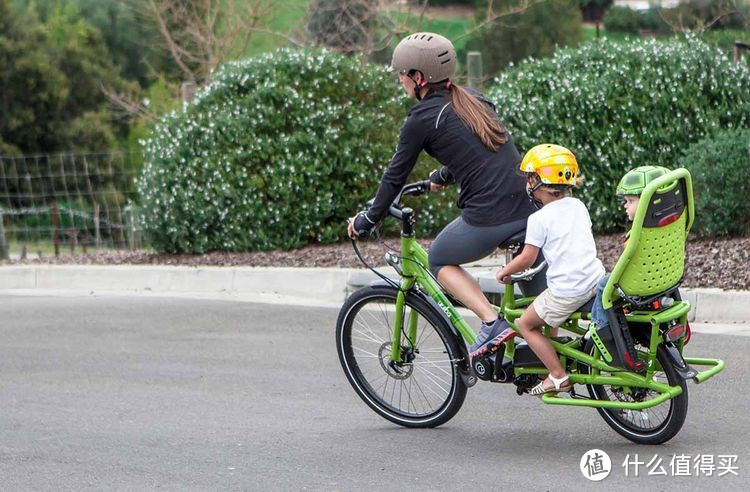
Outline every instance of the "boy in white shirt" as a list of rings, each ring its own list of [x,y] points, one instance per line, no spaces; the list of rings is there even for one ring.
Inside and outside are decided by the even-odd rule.
[[[574,312],[594,296],[598,282],[604,276],[605,270],[597,255],[589,214],[584,204],[570,195],[579,178],[578,166],[575,156],[567,149],[558,145],[542,144],[533,148],[527,152],[521,164],[521,170],[527,176],[527,192],[532,200],[542,208],[528,217],[524,250],[497,273],[497,280],[503,283],[509,283],[511,274],[523,271],[533,264],[541,250],[548,264],[547,277],[548,288],[538,296],[517,321],[522,336],[549,371],[549,377],[531,389],[531,394],[539,396],[549,392],[570,391],[572,386],[551,343],[542,332],[545,323],[556,329]]]

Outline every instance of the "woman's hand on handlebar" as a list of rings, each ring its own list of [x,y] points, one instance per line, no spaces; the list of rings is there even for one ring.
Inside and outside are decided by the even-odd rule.
[[[430,191],[441,191],[447,187],[441,173],[439,169],[435,169],[429,173],[429,177],[430,187]]]
[[[356,215],[348,220],[347,233],[351,239],[367,239],[375,225],[375,223],[370,220],[365,211],[361,211]]]

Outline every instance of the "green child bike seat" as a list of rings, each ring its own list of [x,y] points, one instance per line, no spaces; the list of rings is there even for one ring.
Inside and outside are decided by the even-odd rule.
[[[667,291],[679,284],[683,277],[685,264],[685,243],[694,218],[694,207],[691,175],[685,168],[679,168],[664,175],[649,183],[643,191],[637,208],[627,245],[615,266],[603,293],[603,307],[608,310],[623,294],[631,298],[647,298]]]

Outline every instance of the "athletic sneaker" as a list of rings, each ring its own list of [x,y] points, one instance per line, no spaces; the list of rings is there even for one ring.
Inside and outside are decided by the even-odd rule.
[[[497,318],[494,322],[487,324],[483,322],[475,343],[469,347],[469,352],[474,353],[480,349],[490,341],[502,333],[507,326],[503,319]]]
[[[508,326],[500,334],[488,341],[482,346],[475,351],[470,353],[471,358],[481,357],[486,355],[489,353],[493,353],[503,349],[504,344],[515,336],[516,332]]]

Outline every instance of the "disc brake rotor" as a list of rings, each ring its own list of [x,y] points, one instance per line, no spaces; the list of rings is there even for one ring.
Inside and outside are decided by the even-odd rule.
[[[378,352],[379,359],[381,368],[392,378],[399,380],[403,380],[409,378],[413,371],[413,365],[410,363],[406,363],[391,361],[392,343],[390,340],[382,344]],[[402,346],[402,351],[408,350],[403,347]]]

